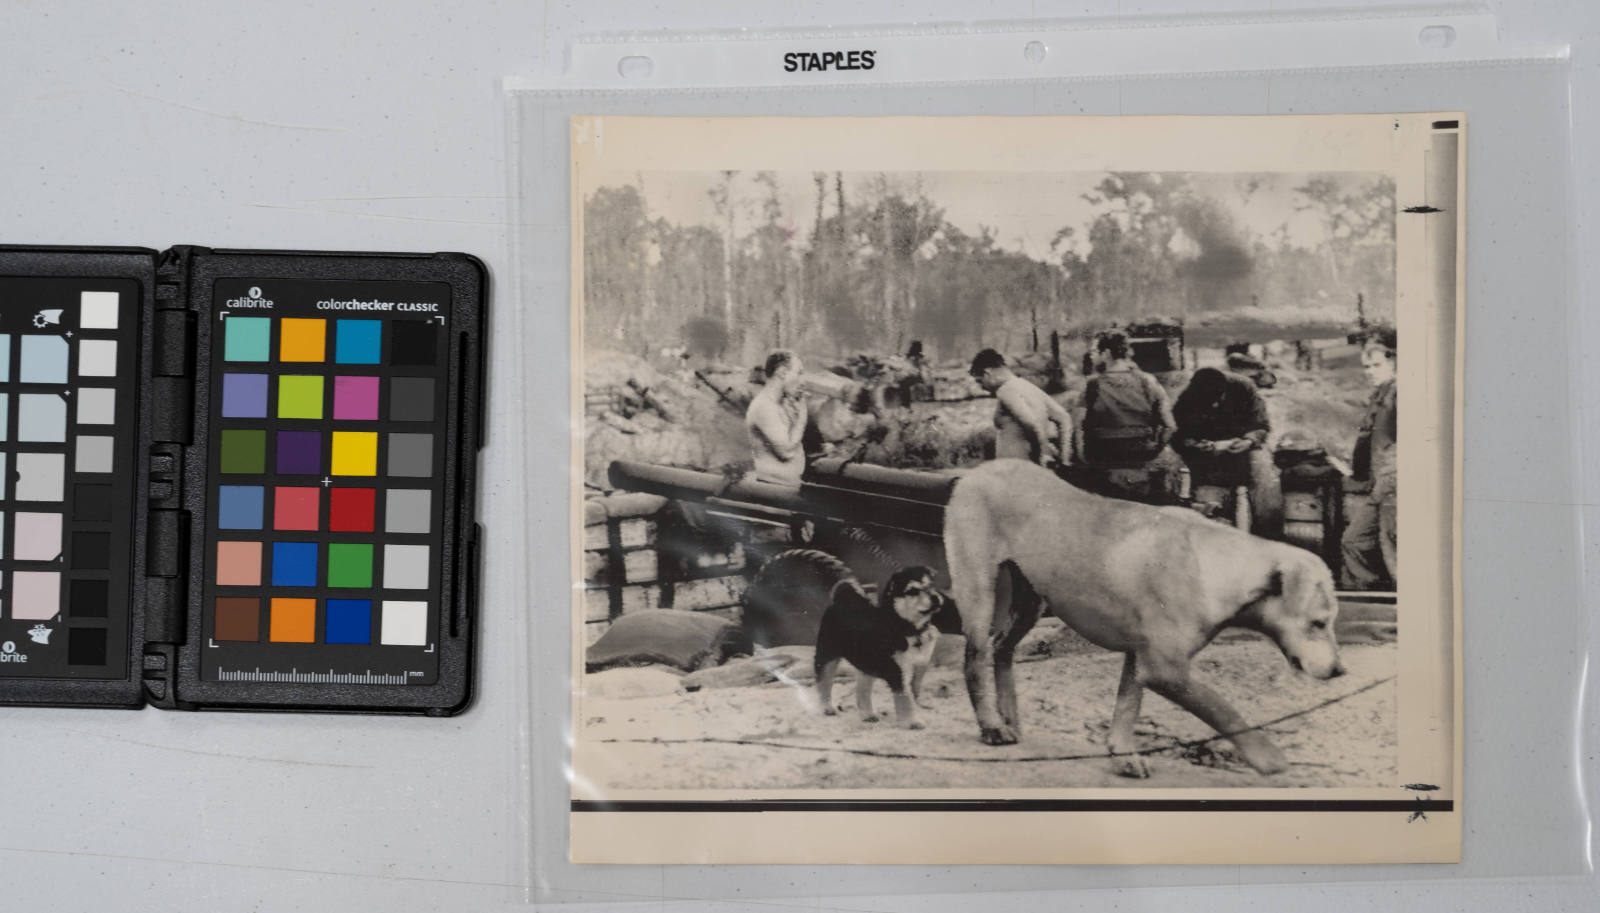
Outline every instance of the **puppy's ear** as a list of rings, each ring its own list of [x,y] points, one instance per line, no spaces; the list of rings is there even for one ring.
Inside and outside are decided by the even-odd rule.
[[[934,590],[938,605],[932,619],[932,623],[935,629],[942,633],[949,634],[963,634],[961,619],[958,607],[953,598],[941,590]]]

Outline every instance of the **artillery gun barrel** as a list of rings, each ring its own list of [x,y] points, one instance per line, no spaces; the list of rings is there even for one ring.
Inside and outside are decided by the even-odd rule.
[[[804,476],[806,481],[813,484],[898,498],[943,506],[947,502],[956,479],[956,475],[897,469],[865,463],[853,462],[837,456],[813,460]]]
[[[749,479],[730,481],[721,475],[620,459],[611,464],[608,474],[611,484],[620,489],[652,493],[669,498],[702,502],[733,513],[759,513],[769,519],[774,508],[803,516],[829,519],[848,524],[885,527],[924,536],[942,537],[943,500],[915,500],[870,490],[870,482],[857,478],[844,480],[861,488],[805,482],[799,488]],[[829,483],[841,477],[825,476]],[[952,480],[941,480],[947,488]],[[903,471],[885,470],[905,475]]]

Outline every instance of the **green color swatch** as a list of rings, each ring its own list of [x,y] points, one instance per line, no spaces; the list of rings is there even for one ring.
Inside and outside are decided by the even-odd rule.
[[[373,546],[368,544],[334,543],[329,545],[327,585],[331,587],[368,588],[372,587]]]
[[[324,377],[318,376],[284,375],[279,378],[279,391],[277,413],[278,418],[305,419],[321,419],[323,415],[323,401]]]
[[[224,429],[221,433],[221,473],[260,474],[265,473],[266,432],[262,430]]]
[[[224,320],[225,330],[225,347],[224,360],[229,361],[260,362],[269,361],[271,318],[249,317],[230,317]]]

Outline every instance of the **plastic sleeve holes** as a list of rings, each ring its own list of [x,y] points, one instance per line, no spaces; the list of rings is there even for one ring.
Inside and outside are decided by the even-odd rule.
[[[653,74],[653,60],[646,56],[631,55],[621,58],[618,65],[618,72],[624,79],[645,79]]]
[[[1048,53],[1048,48],[1043,42],[1036,40],[1027,43],[1023,50],[1023,56],[1029,63],[1036,64],[1040,63],[1044,60]]]
[[[1451,47],[1454,43],[1456,38],[1456,30],[1450,25],[1435,25],[1423,28],[1419,33],[1418,38],[1419,43],[1424,47],[1435,49],[1443,49]]]

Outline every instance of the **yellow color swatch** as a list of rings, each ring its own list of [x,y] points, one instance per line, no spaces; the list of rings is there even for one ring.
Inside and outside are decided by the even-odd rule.
[[[281,320],[280,339],[280,360],[284,362],[325,362],[326,320],[311,318],[285,318]]]
[[[315,641],[316,598],[271,598],[270,603],[269,640],[273,642],[294,642],[309,643]]]
[[[332,446],[331,471],[333,475],[356,476],[376,476],[378,434],[374,432],[356,432],[334,431],[332,435]]]

